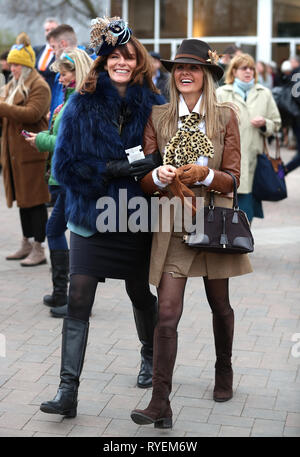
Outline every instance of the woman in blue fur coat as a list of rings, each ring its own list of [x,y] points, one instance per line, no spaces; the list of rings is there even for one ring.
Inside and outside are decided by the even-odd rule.
[[[60,125],[52,164],[55,177],[66,189],[66,214],[71,235],[70,242],[70,278],[68,316],[64,318],[62,343],[61,380],[56,396],[53,400],[42,403],[40,408],[43,412],[75,417],[77,412],[77,401],[79,381],[88,337],[89,318],[98,282],[104,282],[106,278],[124,279],[127,292],[133,306],[133,312],[139,339],[142,344],[141,355],[141,367],[137,381],[138,387],[147,388],[152,386],[152,368],[153,334],[157,313],[157,301],[150,291],[148,279],[151,242],[151,232],[132,232],[127,229],[127,223],[131,213],[127,204],[132,197],[145,197],[138,181],[157,166],[156,156],[152,156],[129,163],[125,150],[142,145],[143,131],[153,106],[164,102],[152,82],[151,66],[147,51],[132,34],[126,23],[118,18],[98,18],[92,21],[91,41],[99,57],[95,62],[80,92],[73,95],[63,114]],[[107,232],[104,228],[99,228],[99,220],[105,220],[105,214],[112,223]],[[105,202],[113,203],[115,209],[109,214]]]

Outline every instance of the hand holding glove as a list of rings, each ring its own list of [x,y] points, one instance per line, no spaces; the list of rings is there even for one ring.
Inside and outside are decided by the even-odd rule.
[[[209,173],[209,168],[205,166],[202,166],[194,164],[187,164],[177,169],[177,174],[179,178],[182,183],[188,186],[191,186],[198,182],[205,180]]]

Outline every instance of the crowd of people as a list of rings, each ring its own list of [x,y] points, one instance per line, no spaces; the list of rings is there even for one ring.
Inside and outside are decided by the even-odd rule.
[[[183,310],[185,286],[189,277],[202,277],[208,303],[212,313],[212,326],[216,351],[214,401],[223,402],[232,399],[233,371],[231,362],[234,328],[234,314],[229,295],[229,278],[250,273],[252,268],[247,254],[226,254],[193,250],[181,241],[187,230],[175,231],[175,215],[171,215],[169,230],[165,232],[158,217],[158,230],[153,231],[150,217],[142,230],[131,230],[133,216],[132,199],[142,199],[149,205],[153,197],[168,198],[185,195],[203,198],[205,207],[209,205],[211,192],[215,195],[215,206],[232,207],[233,174],[238,185],[238,204],[252,222],[253,217],[263,217],[262,203],[253,197],[252,190],[257,156],[263,152],[265,140],[282,131],[282,118],[287,117],[297,142],[297,157],[285,167],[286,174],[300,164],[300,105],[295,101],[299,114],[285,113],[272,88],[291,86],[293,75],[300,72],[300,61],[294,58],[282,64],[280,77],[274,74],[274,66],[268,66],[231,45],[221,58],[206,42],[196,39],[183,40],[173,60],[165,60],[155,51],[148,52],[121,18],[104,18],[92,20],[90,49],[79,45],[72,26],[48,17],[44,24],[46,44],[32,49],[29,37],[22,32],[10,50],[0,56],[5,82],[0,96],[1,162],[7,205],[12,208],[14,200],[19,208],[22,237],[20,249],[5,258],[10,261],[18,261],[25,268],[47,263],[44,244],[46,238],[49,246],[53,291],[42,300],[50,309],[52,316],[63,318],[60,382],[54,399],[41,403],[41,412],[72,417],[77,415],[78,391],[88,338],[89,322],[98,283],[104,283],[107,278],[124,280],[126,291],[131,302],[138,338],[141,344],[141,363],[136,385],[141,388],[153,387],[151,402],[144,410],[132,410],[131,417],[136,424],[153,424],[158,428],[172,428],[171,390],[178,343],[177,329]],[[101,206],[100,198],[114,202],[114,230],[99,230],[99,222],[112,218],[105,205]],[[150,290],[150,283],[157,288],[157,297]],[[66,237],[66,230],[70,230],[70,247]]]

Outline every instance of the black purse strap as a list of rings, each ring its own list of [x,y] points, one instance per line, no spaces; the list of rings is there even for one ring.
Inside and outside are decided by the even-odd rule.
[[[233,209],[234,209],[238,210],[239,208],[238,204],[237,189],[236,177],[230,172],[226,170],[222,171],[228,174],[232,177],[233,181],[233,190],[234,194],[233,201]]]
[[[226,170],[222,170],[223,172],[228,174],[232,177],[233,181],[233,191],[234,195],[233,200],[233,208],[234,210],[238,210],[239,208],[238,204],[237,189],[236,177],[230,172]],[[214,195],[212,191],[210,194],[210,207],[214,208]]]

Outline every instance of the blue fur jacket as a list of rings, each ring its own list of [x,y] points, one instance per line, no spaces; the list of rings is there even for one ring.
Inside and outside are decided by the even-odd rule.
[[[144,196],[140,184],[130,177],[116,178],[107,182],[105,178],[106,163],[112,160],[126,159],[125,149],[135,147],[143,144],[143,133],[153,105],[159,105],[164,103],[163,98],[150,90],[146,84],[128,86],[125,97],[121,98],[118,92],[111,82],[106,71],[99,75],[95,92],[91,94],[87,93],[83,95],[76,93],[72,95],[64,111],[60,124],[52,164],[54,177],[66,190],[66,218],[74,224],[96,231],[96,220],[100,212],[96,207],[96,203],[99,197],[105,196],[112,197],[116,204],[116,210],[118,215],[119,195],[119,189],[127,189],[127,200],[135,196]],[[121,112],[126,114],[121,134],[119,132],[119,117]]]

